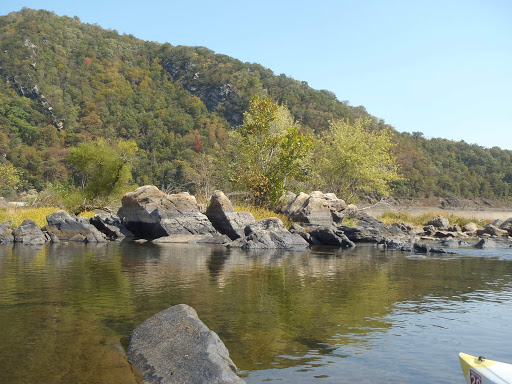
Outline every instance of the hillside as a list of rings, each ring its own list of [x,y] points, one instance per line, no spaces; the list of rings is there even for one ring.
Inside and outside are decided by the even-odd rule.
[[[82,23],[78,18],[60,17],[50,12],[24,9],[0,18],[0,158],[13,164],[22,176],[21,190],[44,189],[48,182],[67,188],[77,181],[65,160],[68,149],[98,137],[108,139],[135,139],[140,149],[133,161],[133,178],[139,185],[151,183],[166,188],[191,185],[207,173],[211,174],[212,187],[228,189],[229,185],[222,165],[230,154],[229,132],[241,123],[253,95],[268,96],[286,105],[307,131],[321,133],[328,127],[328,121],[343,118],[350,120],[370,116],[364,107],[353,107],[339,100],[329,91],[311,89],[306,82],[279,75],[257,64],[245,63],[202,47],[175,46],[144,41],[96,26]],[[448,196],[470,198],[508,198],[512,191],[512,155],[510,151],[441,139],[426,140],[421,133],[408,134],[395,132],[396,152],[406,180],[395,187],[395,195],[413,197]],[[374,129],[380,129],[387,124],[373,116]],[[0,186],[0,194],[10,192]]]

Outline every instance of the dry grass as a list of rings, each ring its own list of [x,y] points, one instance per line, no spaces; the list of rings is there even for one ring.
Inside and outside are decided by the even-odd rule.
[[[4,209],[0,209],[0,223],[3,223],[7,221],[11,221],[10,226],[14,228],[19,226],[25,219],[29,219],[35,222],[39,227],[43,227],[47,224],[46,217],[52,213],[61,210],[61,208],[55,207],[40,207],[36,208],[14,207],[9,207]],[[94,211],[83,211],[79,216],[90,218],[94,215]]]
[[[238,212],[248,212],[252,213],[256,220],[259,220],[271,217],[276,217],[280,219],[283,223],[285,227],[289,229],[293,222],[287,217],[284,214],[275,212],[266,208],[257,207],[246,205],[237,205],[234,209]]]
[[[447,215],[443,212],[428,212],[417,215],[412,215],[407,212],[384,212],[377,218],[388,225],[397,222],[403,222],[411,224],[415,226],[422,226],[427,225],[427,223],[435,217],[439,216],[443,216],[448,218],[451,225],[457,224],[461,227],[470,222],[474,222],[479,226],[483,226],[489,223],[491,221],[472,218],[469,218],[452,214]]]

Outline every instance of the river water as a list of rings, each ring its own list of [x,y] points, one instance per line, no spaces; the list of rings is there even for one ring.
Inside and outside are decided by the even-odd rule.
[[[362,246],[352,250],[321,248],[302,253],[274,252],[249,253],[207,245],[168,245],[111,243],[106,245],[58,244],[36,248],[29,246],[0,246],[0,383],[135,383],[141,381],[123,356],[130,333],[147,318],[172,305],[185,303],[193,307],[206,325],[219,334],[247,383],[334,383],[347,382],[370,383],[464,383],[457,356],[460,351],[512,363],[512,249],[506,243],[494,250],[457,249],[455,254],[439,257],[408,255],[397,252],[383,252],[372,246]]]

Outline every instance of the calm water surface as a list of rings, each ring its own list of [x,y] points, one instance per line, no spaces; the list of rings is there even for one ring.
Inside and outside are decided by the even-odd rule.
[[[456,354],[461,351],[512,363],[512,248],[505,247],[488,251],[461,249],[454,255],[436,258],[382,252],[373,247],[359,247],[354,250],[320,249],[302,253],[263,252],[248,253],[209,246],[133,244],[122,243],[95,246],[78,244],[45,246],[40,248],[25,246],[0,246],[0,383],[134,383],[142,381],[123,356],[130,333],[147,318],[172,305],[185,303],[195,308],[203,322],[220,335],[247,383],[333,383],[348,382],[371,383],[401,382],[406,383],[464,383]]]

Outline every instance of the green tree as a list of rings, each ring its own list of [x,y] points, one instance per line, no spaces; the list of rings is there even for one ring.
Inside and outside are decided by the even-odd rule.
[[[18,170],[9,162],[0,163],[0,194],[4,194],[8,195],[12,193],[17,187],[20,183],[20,178]]]
[[[285,188],[289,179],[299,180],[305,177],[308,168],[305,160],[314,148],[314,140],[312,136],[302,132],[299,124],[295,122],[288,109],[275,103],[269,98],[260,98],[256,96],[252,99],[249,110],[244,115],[244,123],[240,130],[233,134],[235,152],[237,156],[232,179],[236,187],[249,191],[253,196],[257,204],[273,206],[277,204],[285,192]]]
[[[106,198],[117,193],[122,193],[129,184],[132,177],[131,172],[132,160],[138,148],[134,141],[130,140],[120,140],[114,144],[98,138],[95,142],[82,143],[77,147],[71,149],[68,155],[67,160],[76,172],[76,178],[79,184],[82,189],[83,197],[90,200]]]
[[[354,123],[350,123],[346,120],[339,120],[330,122],[329,131],[323,135],[322,145],[318,147],[316,167],[322,185],[328,192],[334,192],[340,197],[348,201],[352,200],[360,193],[376,193],[382,195],[388,195],[391,189],[391,183],[401,180],[396,159],[392,151],[393,147],[391,133],[388,129],[374,130],[370,129],[373,120],[369,118],[357,118]]]

